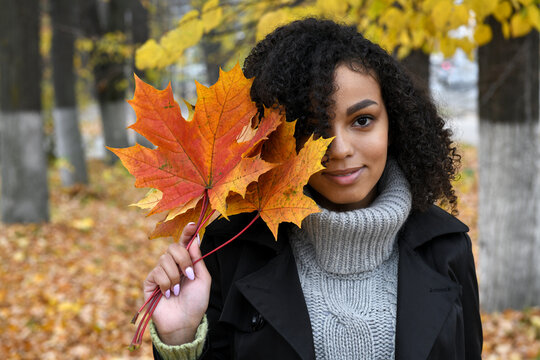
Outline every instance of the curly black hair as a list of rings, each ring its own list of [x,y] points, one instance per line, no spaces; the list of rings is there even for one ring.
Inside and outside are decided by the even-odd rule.
[[[329,20],[309,18],[296,21],[276,29],[254,47],[244,63],[244,73],[247,78],[255,77],[251,90],[251,97],[262,113],[264,107],[281,106],[285,109],[287,121],[297,120],[295,135],[297,139],[313,133],[325,135],[328,129],[333,104],[332,95],[335,91],[334,75],[337,65],[345,64],[352,70],[373,75],[379,83],[389,122],[389,154],[397,160],[411,186],[413,209],[424,210],[430,205],[438,201],[443,205],[449,206],[453,213],[457,213],[457,198],[451,183],[455,177],[460,161],[455,145],[451,139],[452,133],[445,125],[426,89],[415,83],[403,66],[379,46],[364,38],[355,27],[338,24]]]

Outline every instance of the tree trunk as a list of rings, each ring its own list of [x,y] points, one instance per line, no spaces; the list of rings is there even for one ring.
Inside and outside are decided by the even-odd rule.
[[[220,56],[220,52],[221,46],[219,42],[208,39],[203,37],[201,41],[201,45],[204,55],[204,61],[206,69],[206,75],[208,86],[215,84],[218,80],[219,76],[219,69],[222,64],[219,62]]]
[[[143,5],[140,0],[130,0],[131,22],[130,26],[131,30],[132,40],[131,42],[137,47],[141,46],[149,37],[148,11]],[[151,142],[141,135],[132,130],[128,130],[135,133],[134,136],[134,142],[146,147],[153,148],[154,146]],[[132,65],[132,73],[136,73],[140,78],[146,81],[144,70],[135,69],[135,52],[133,52]],[[129,123],[135,122],[135,115],[132,109],[128,118],[132,120]],[[130,76],[134,76],[131,73]]]
[[[71,186],[77,183],[88,183],[84,150],[79,128],[78,113],[75,92],[75,77],[73,61],[76,26],[77,5],[78,1],[70,0],[51,0],[51,16],[53,32],[52,49],[53,76],[55,99],[55,107],[53,112],[56,148],[56,156],[65,161],[60,170],[61,178],[63,186]]]
[[[94,67],[94,75],[96,87],[96,91],[100,109],[104,135],[105,145],[112,147],[128,147],[129,143],[126,129],[127,123],[126,103],[125,103],[127,79],[125,71],[126,69],[126,60],[119,50],[116,54],[102,53],[94,53],[96,64]],[[127,0],[111,0],[106,3],[100,4],[104,6],[103,11],[98,8],[98,20],[101,25],[100,30],[100,35],[110,32],[120,32],[125,33],[125,17],[127,6]],[[111,164],[119,159],[111,152],[107,152],[106,161]]]
[[[410,54],[406,57],[400,61],[409,72],[415,82],[420,86],[429,91],[429,66],[430,62],[429,55],[420,50],[412,50]]]
[[[1,207],[2,220],[7,223],[24,222],[40,222],[49,220],[47,171],[47,163],[44,148],[43,121],[41,111],[41,63],[39,47],[40,13],[38,0],[18,1],[0,0],[0,73],[0,115],[2,155],[1,164]]]
[[[540,215],[539,110],[539,36],[536,30],[523,38],[503,39],[499,23],[491,19],[489,23],[493,30],[493,40],[478,50],[479,68],[479,99],[480,137],[479,160],[479,270],[480,298],[484,311],[498,311],[508,308],[519,309],[540,304]]]

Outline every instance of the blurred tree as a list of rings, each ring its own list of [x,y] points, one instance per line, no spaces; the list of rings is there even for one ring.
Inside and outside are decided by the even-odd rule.
[[[406,56],[400,60],[403,66],[408,70],[415,81],[426,90],[430,89],[429,88],[429,82],[430,70],[429,72],[430,59],[429,55],[421,50],[420,49],[413,50]]]
[[[129,4],[128,8],[129,14],[129,27],[131,31],[131,39],[130,43],[136,46],[142,45],[149,37],[149,17],[147,8],[142,4],[140,0],[129,0]],[[145,77],[145,71],[136,69],[135,64],[134,52],[132,52],[131,67],[130,75],[135,74],[144,80]],[[135,132],[135,142],[147,147],[153,147],[152,143],[141,135]]]
[[[2,220],[7,223],[22,222],[40,222],[49,220],[47,170],[47,162],[44,149],[43,122],[41,111],[41,89],[40,84],[42,76],[39,48],[40,15],[39,0],[18,1],[0,0],[0,25],[0,93],[1,157],[1,210]]]
[[[53,32],[52,43],[52,55],[53,77],[55,100],[55,107],[53,111],[56,152],[61,161],[61,178],[63,186],[70,186],[76,183],[88,183],[84,148],[79,128],[78,111],[76,101],[74,61],[74,43],[76,36],[78,22],[77,20],[79,0],[51,0],[50,7]]]
[[[479,246],[480,251],[479,272],[481,299],[484,309],[488,311],[500,311],[507,308],[522,309],[526,307],[540,305],[540,186],[539,95],[539,35],[537,30],[529,31],[527,35],[515,38],[505,38],[501,24],[489,17],[488,23],[493,32],[493,40],[478,49],[479,73],[479,113],[480,125],[479,172]]]
[[[125,100],[127,87],[129,83],[126,74],[127,60],[132,52],[126,43],[126,14],[129,5],[128,0],[88,0],[83,2],[83,10],[81,14],[81,22],[84,27],[85,34],[94,40],[95,44],[92,48],[91,53],[96,93],[100,109],[105,146],[114,147],[125,147],[129,146],[126,128],[127,122],[126,105]],[[106,162],[115,163],[118,159],[112,152],[106,152]]]

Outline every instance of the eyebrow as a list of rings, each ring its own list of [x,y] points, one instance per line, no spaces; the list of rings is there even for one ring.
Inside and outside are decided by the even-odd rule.
[[[347,116],[348,116],[356,112],[357,111],[362,109],[371,105],[378,105],[377,102],[374,101],[369,99],[365,99],[349,107],[346,112]]]

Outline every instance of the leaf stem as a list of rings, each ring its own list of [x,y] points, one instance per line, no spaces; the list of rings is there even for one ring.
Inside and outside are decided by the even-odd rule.
[[[207,253],[199,259],[195,260],[193,264],[195,264],[209,255],[215,252],[231,242],[237,238],[244,232],[260,217],[260,213],[258,212],[256,216],[252,219],[250,223],[236,235],[232,238],[227,241],[211,251]]]

